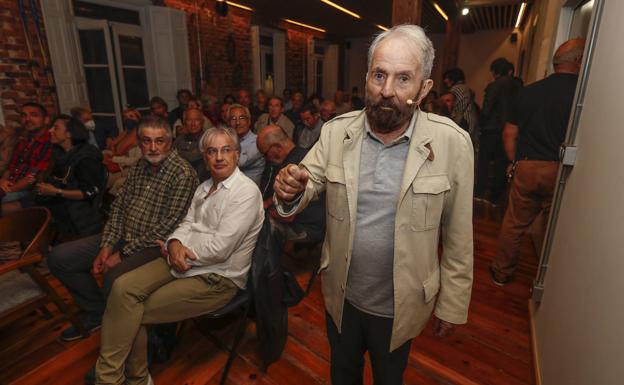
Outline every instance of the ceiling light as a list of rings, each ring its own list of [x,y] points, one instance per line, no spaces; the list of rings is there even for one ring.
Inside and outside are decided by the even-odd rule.
[[[464,16],[468,15],[469,11],[469,9],[465,7],[465,8],[462,9],[461,14]]]
[[[448,21],[448,17],[441,7],[435,2],[433,2],[434,7],[438,12],[444,19],[444,20]]]
[[[339,5],[328,0],[322,0],[320,1],[335,8],[349,15],[358,19],[362,18],[361,17],[361,16],[352,11],[349,10]]]
[[[326,31],[327,30],[317,27],[316,27],[299,22],[289,19],[282,19],[285,21],[292,24],[304,27],[310,29],[325,33]]]
[[[248,11],[253,12],[253,8],[240,4],[230,1],[225,1],[225,3],[231,6],[242,9]]]
[[[526,3],[524,2],[523,2],[520,7],[520,8],[517,19],[515,24],[515,28],[519,28],[519,26],[521,23],[524,12],[526,7]]]
[[[384,31],[388,31],[389,29],[387,27],[377,24],[375,24],[375,26]]]

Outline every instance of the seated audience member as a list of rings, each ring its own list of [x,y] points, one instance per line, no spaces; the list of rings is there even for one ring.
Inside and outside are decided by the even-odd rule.
[[[123,112],[123,126],[124,130],[115,138],[107,140],[107,144],[106,149],[102,151],[104,156],[103,162],[110,173],[115,173],[121,170],[118,163],[113,160],[113,157],[122,156],[126,156],[130,150],[138,145],[137,128],[141,119],[141,114],[135,109],[128,109]]]
[[[137,384],[153,383],[148,370],[146,325],[174,322],[193,317],[218,309],[231,300],[238,290],[246,287],[253,252],[264,218],[261,195],[256,185],[237,168],[239,152],[238,138],[234,131],[226,127],[210,128],[201,139],[201,145],[212,177],[197,188],[192,203],[184,220],[168,238],[162,250],[163,257],[150,262],[119,278],[114,284],[103,319],[100,352],[96,367],[97,384],[121,384],[130,379]]]
[[[172,128],[175,122],[183,117],[184,110],[186,109],[189,101],[193,96],[192,92],[187,89],[179,89],[177,92],[176,97],[178,101],[179,105],[168,113],[168,121]]]
[[[103,165],[101,152],[94,146],[88,142],[89,132],[79,120],[66,115],[60,115],[53,120],[53,124],[50,130],[51,141],[54,145],[52,174],[45,181],[36,184],[36,203],[48,207],[51,211],[55,228],[60,233],[61,239],[92,235],[101,232],[101,219],[99,208],[103,191],[106,185],[107,172]]]
[[[102,233],[58,245],[52,249],[48,257],[50,272],[65,285],[81,310],[81,320],[86,329],[92,331],[100,327],[101,319],[113,281],[119,276],[160,256],[160,251],[155,242],[165,240],[185,216],[198,183],[195,170],[172,149],[172,134],[168,122],[158,117],[146,117],[139,126],[140,148],[144,156],[131,171],[118,196],[113,202],[110,215]],[[82,337],[74,326],[62,331],[61,338],[68,342]],[[96,274],[104,274],[103,287],[99,286],[91,271]]]
[[[320,118],[316,109],[312,104],[308,104],[301,109],[300,116],[302,123],[298,128],[298,134],[296,138],[296,144],[300,147],[309,150],[317,141],[320,135],[321,129],[323,122]]]
[[[235,104],[236,102],[234,95],[228,94],[226,95],[225,95],[222,102],[224,103],[222,104]]]
[[[126,155],[113,156],[110,160],[119,167],[120,171],[116,172],[109,172],[106,187],[108,193],[116,197],[119,193],[123,184],[128,176],[130,171],[139,161],[144,156],[139,145],[137,145],[129,149]]]
[[[264,202],[264,206],[268,211],[272,224],[284,234],[286,240],[306,242],[318,242],[323,239],[325,230],[325,200],[324,196],[313,202],[297,215],[286,218],[279,216],[275,210],[273,202],[273,187],[276,176],[282,168],[290,164],[299,164],[308,152],[302,148],[296,146],[293,142],[279,126],[271,125],[263,128],[258,132],[257,144],[259,151],[265,156],[266,164],[260,187]]]
[[[425,97],[421,104],[421,110],[425,112],[433,113],[435,108],[434,105],[435,101],[438,99],[438,95],[436,91],[432,90],[425,96]]]
[[[315,107],[317,111],[320,111],[321,109],[321,103],[323,103],[323,97],[320,95],[316,93],[314,93],[308,98],[308,102],[307,100],[306,104],[311,104]]]
[[[353,110],[361,110],[365,108],[365,104],[361,97],[359,92],[359,88],[357,86],[353,86],[355,87],[352,87],[351,98],[350,97],[351,105]]]
[[[202,101],[202,110],[205,117],[209,119],[212,126],[217,126],[219,123],[219,107],[216,96],[212,95],[205,91],[202,96],[201,103]]]
[[[284,110],[290,110],[292,107],[292,99],[291,101],[292,94],[292,90],[289,88],[285,88],[282,93],[282,98]]]
[[[451,118],[451,115],[454,108],[455,102],[455,95],[449,91],[448,91],[441,94],[439,99],[442,103],[442,108],[439,114],[440,115],[445,116]],[[465,124],[466,124],[465,120],[461,121]]]
[[[184,131],[185,127],[184,122],[184,113],[174,124],[172,128],[173,128],[174,137],[185,133]],[[202,105],[199,99],[192,97],[187,104],[186,110],[193,109],[197,110],[201,112],[202,110]],[[206,117],[204,116],[203,111],[201,116],[202,120],[201,126],[203,130],[207,130],[209,128],[213,126],[211,121]]]
[[[0,179],[0,187],[1,213],[7,213],[17,210],[21,207],[29,206],[32,202],[30,190],[37,178],[41,179],[49,167],[52,154],[52,145],[50,141],[50,134],[47,129],[49,119],[47,111],[40,103],[25,103],[20,110],[21,123],[26,135],[19,140],[13,152],[10,163]]]
[[[241,147],[238,168],[259,186],[265,164],[265,162],[256,145],[256,135],[250,129],[250,111],[245,107],[238,104],[234,104],[230,106],[228,114],[230,127],[235,131],[239,139]]]
[[[228,114],[229,108],[233,103],[227,104],[229,103],[223,103],[220,108],[220,121],[218,125],[216,126],[222,126],[227,127],[229,124],[228,118]]]
[[[301,123],[300,115],[299,115],[304,104],[304,97],[302,92],[296,91],[292,97],[292,108],[285,110],[284,114],[287,118],[291,120],[296,127],[300,125]]]
[[[184,111],[184,125],[183,134],[177,136],[173,146],[182,158],[188,161],[197,173],[200,182],[207,180],[210,174],[206,168],[202,153],[199,147],[199,141],[204,132],[202,127],[203,121],[203,115],[201,111],[197,109],[189,109]]]
[[[251,95],[249,91],[245,89],[240,89],[238,92],[237,101],[236,99],[237,104],[241,105],[249,109],[251,108]]]
[[[69,111],[72,117],[81,121],[89,132],[89,143],[95,146],[99,149],[105,149],[107,140],[117,136],[117,130],[115,126],[108,126],[104,124],[98,124],[93,118],[92,112],[89,108],[81,107],[74,107]]]
[[[151,114],[167,120],[169,119],[168,105],[163,98],[158,96],[154,96],[149,102]]]
[[[5,172],[10,161],[17,142],[21,134],[21,130],[14,127],[0,125],[0,176]]]
[[[312,104],[317,110],[318,111],[320,110],[323,100],[322,96],[319,95],[315,93],[314,93],[310,95],[306,103],[307,104]]]
[[[348,100],[343,90],[339,89],[335,92],[334,99],[334,100],[336,107],[336,114],[339,115],[352,111],[352,107],[350,103],[346,101]]]
[[[334,101],[328,100],[326,100],[322,102],[320,110],[320,117],[323,122],[326,122],[332,119],[336,116],[336,106]]]
[[[276,125],[282,128],[292,140],[295,126],[293,122],[283,114],[284,109],[282,100],[278,97],[271,97],[268,103],[269,112],[264,114],[259,117],[255,125],[255,132],[257,133],[262,128],[269,125]]]
[[[261,89],[256,92],[256,102],[252,107],[250,112],[252,117],[251,126],[253,127],[259,116],[263,114],[268,112],[267,101],[267,94]]]

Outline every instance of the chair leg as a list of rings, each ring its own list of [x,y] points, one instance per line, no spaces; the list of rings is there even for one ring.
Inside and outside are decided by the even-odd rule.
[[[224,367],[222,376],[220,381],[220,385],[224,385],[231,366],[235,357],[237,353],[237,348],[241,341],[245,331],[249,312],[251,304],[251,301],[246,304],[245,309],[242,316],[231,348],[229,351],[228,358],[225,367]]]
[[[67,317],[74,327],[76,327],[83,337],[87,337],[89,333],[80,322],[79,323],[62,299],[55,290],[51,287],[46,278],[41,275],[33,265],[28,265],[23,267],[23,268],[29,275],[39,286],[42,289],[47,293],[49,300],[55,304],[63,314]]]

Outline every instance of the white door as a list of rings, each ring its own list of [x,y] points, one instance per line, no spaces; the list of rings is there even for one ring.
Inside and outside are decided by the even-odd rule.
[[[149,110],[149,95],[142,29],[138,26],[107,21],[82,18],[76,18],[78,52],[80,52],[81,73],[85,80],[86,93],[95,118],[100,124],[122,126],[122,114],[123,110],[130,107],[145,111]]]
[[[116,71],[118,78],[120,93],[120,101],[124,107],[130,107],[145,111],[149,111],[149,95],[145,57],[143,47],[143,40],[142,29],[138,26],[111,22],[110,24],[116,62]]]
[[[122,127],[122,120],[121,115],[122,111],[116,74],[116,64],[114,59],[112,42],[108,22],[104,20],[99,20],[76,18],[76,22],[78,51],[80,54],[81,74],[85,80],[86,94],[95,119],[100,125]]]

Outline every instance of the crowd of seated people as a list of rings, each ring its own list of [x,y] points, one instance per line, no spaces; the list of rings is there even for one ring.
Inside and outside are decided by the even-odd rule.
[[[157,96],[150,99],[147,113],[129,107],[123,114],[123,125],[117,133],[100,124],[89,108],[74,107],[69,115],[59,115],[51,119],[46,108],[36,103],[21,105],[21,122],[26,135],[17,142],[0,181],[3,214],[37,204],[51,209],[56,236],[48,256],[49,270],[67,289],[80,310],[79,319],[88,332],[102,328],[102,345],[96,370],[89,373],[103,383],[120,383],[125,376],[147,379],[145,324],[173,322],[199,314],[226,303],[238,289],[245,287],[251,254],[266,210],[273,224],[291,240],[319,243],[324,237],[325,218],[324,197],[298,215],[284,219],[276,215],[271,198],[275,174],[287,164],[300,161],[318,140],[323,124],[337,115],[335,102],[313,95],[306,100],[300,91],[292,93],[287,111],[282,99],[259,90],[253,99],[246,89],[225,97],[220,107],[214,97],[201,97],[211,103],[208,109],[186,89],[177,93],[179,105],[170,112],[164,99]],[[72,326],[61,332],[61,340],[70,341],[84,337],[80,330]],[[112,202],[106,212],[101,208],[105,195]],[[131,303],[132,312],[127,312],[130,296],[140,303]]]

